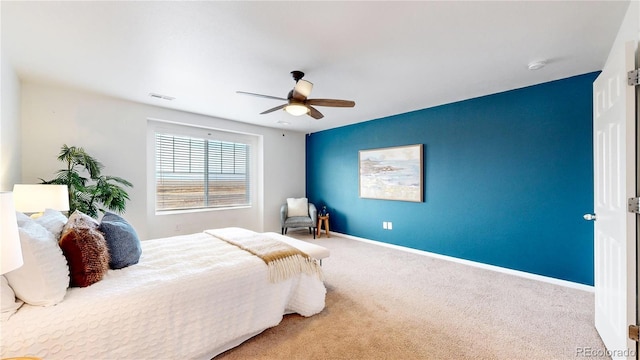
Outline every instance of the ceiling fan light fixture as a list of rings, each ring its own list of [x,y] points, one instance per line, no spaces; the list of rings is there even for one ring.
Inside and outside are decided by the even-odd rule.
[[[271,108],[260,113],[262,115],[271,113],[279,110],[283,110],[294,116],[301,116],[306,114],[317,120],[325,116],[314,107],[316,106],[339,107],[355,107],[355,102],[350,100],[328,99],[308,99],[313,86],[311,82],[302,79],[304,73],[296,70],[291,72],[296,84],[294,88],[289,92],[286,99],[273,96],[241,91],[237,91],[237,93],[251,95],[270,99],[285,100],[286,102],[280,105]]]
[[[300,104],[296,103],[292,103],[283,108],[286,112],[294,116],[299,116],[307,114],[310,111],[307,106]]]
[[[305,98],[309,96],[311,92],[313,85],[311,82],[301,79],[296,83],[295,87],[295,91],[303,95]]]

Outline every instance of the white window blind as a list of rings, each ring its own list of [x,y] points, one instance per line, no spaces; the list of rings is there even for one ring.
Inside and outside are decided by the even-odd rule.
[[[251,154],[250,144],[246,143],[206,139],[196,137],[156,132],[155,137],[156,159],[156,211],[170,211],[190,209],[247,206],[251,204],[250,158]]]

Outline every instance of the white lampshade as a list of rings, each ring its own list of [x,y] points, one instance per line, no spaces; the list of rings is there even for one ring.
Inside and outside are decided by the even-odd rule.
[[[284,108],[285,111],[292,115],[297,116],[303,115],[308,113],[309,109],[304,105],[295,103],[291,103]]]
[[[16,211],[27,213],[38,213],[43,212],[47,209],[51,209],[61,211],[69,211],[69,205],[68,190],[66,185],[34,184],[15,184],[13,190]]]
[[[0,243],[1,247],[0,258],[0,274],[4,274],[8,272],[16,269],[23,265],[23,260],[20,241],[13,196],[12,192],[0,192]]]

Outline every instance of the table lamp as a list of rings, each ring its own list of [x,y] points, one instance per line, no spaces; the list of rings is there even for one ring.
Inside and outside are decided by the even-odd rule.
[[[46,209],[51,209],[61,211],[69,211],[69,205],[68,189],[66,185],[38,184],[15,184],[13,190],[16,211],[28,214],[32,214],[31,217],[37,217],[43,213]]]
[[[8,272],[16,269],[23,265],[23,261],[17,221],[13,195],[11,192],[0,192],[0,251],[0,274],[4,274]]]

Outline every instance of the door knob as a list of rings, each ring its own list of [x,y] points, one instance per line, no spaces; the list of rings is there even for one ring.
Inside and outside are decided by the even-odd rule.
[[[595,221],[596,219],[596,215],[594,214],[584,214],[583,217],[585,220],[590,221]]]

